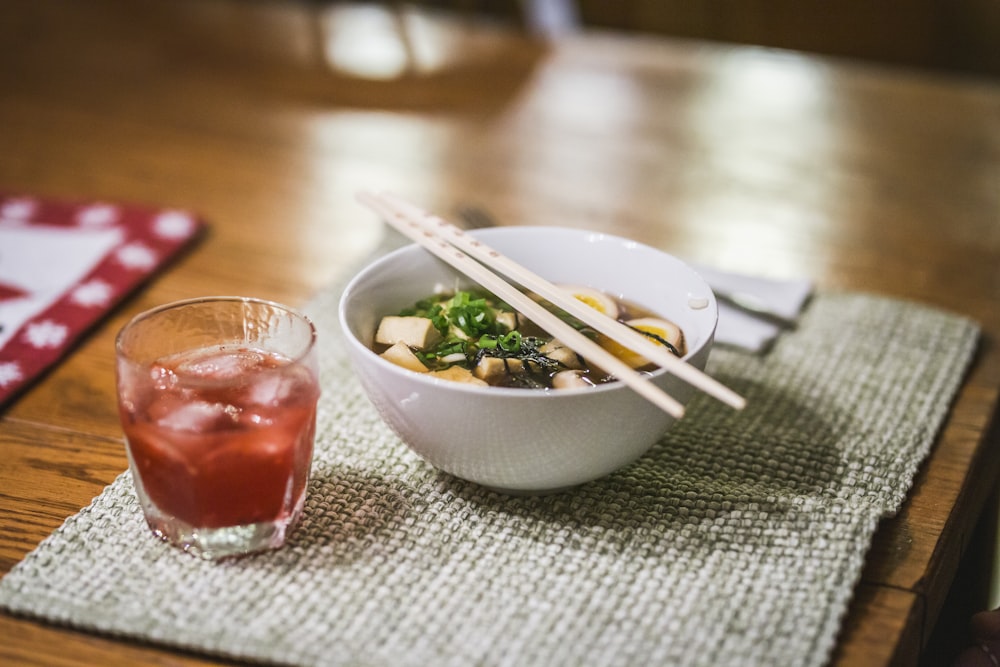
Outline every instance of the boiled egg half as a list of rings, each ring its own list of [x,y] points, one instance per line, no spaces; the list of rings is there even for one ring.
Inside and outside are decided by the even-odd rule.
[[[589,287],[569,285],[563,285],[562,288],[567,291],[574,297],[592,308],[612,318],[617,319],[619,312],[619,308],[617,303],[613,298],[598,290]]]
[[[670,344],[676,350],[681,350],[683,345],[683,335],[679,327],[672,323],[659,318],[649,317],[644,317],[625,321],[624,324],[643,333],[650,342],[663,346],[665,342]],[[632,368],[640,368],[650,363],[647,359],[617,342],[602,335],[598,340],[600,345]]]

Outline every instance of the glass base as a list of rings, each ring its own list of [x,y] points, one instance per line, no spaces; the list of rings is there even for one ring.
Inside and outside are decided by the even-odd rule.
[[[241,556],[281,547],[285,542],[287,534],[292,526],[292,521],[265,522],[247,525],[216,528],[197,528],[188,526],[176,520],[160,521],[147,517],[147,522],[155,535],[161,539],[193,555],[208,560],[216,560],[224,558]]]
[[[304,507],[305,493],[300,496],[290,512],[284,512],[276,520],[243,525],[209,528],[192,526],[181,520],[162,511],[144,495],[142,485],[138,484],[136,489],[147,523],[154,534],[162,540],[200,558],[211,560],[241,556],[282,547],[298,520]]]

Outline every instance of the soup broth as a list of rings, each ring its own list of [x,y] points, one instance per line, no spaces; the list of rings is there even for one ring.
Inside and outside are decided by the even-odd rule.
[[[509,306],[485,291],[470,289],[431,295],[394,315],[382,317],[375,338],[373,350],[390,361],[413,371],[428,373],[447,379],[485,386],[556,389],[597,385],[615,380],[608,373],[593,365]],[[599,311],[638,331],[679,357],[685,354],[684,336],[677,325],[634,303],[615,298],[591,288],[564,286],[577,298]],[[646,372],[655,368],[643,357],[613,341],[566,313],[538,299],[569,324],[635,369]]]

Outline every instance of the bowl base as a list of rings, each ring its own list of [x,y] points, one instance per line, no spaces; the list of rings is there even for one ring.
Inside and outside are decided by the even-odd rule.
[[[484,488],[496,493],[510,496],[523,497],[550,495],[566,492],[579,488],[583,483],[547,489],[525,489],[509,488],[480,484]]]

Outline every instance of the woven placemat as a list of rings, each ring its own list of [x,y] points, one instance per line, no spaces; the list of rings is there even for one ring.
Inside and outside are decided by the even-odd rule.
[[[766,357],[717,348],[710,361],[711,373],[749,398],[749,408],[738,413],[702,395],[693,401],[686,416],[640,461],[606,478],[554,496],[506,497],[439,473],[407,450],[380,420],[348,368],[335,313],[340,287],[331,287],[308,308],[321,330],[323,375],[316,458],[303,520],[285,549],[244,559],[214,563],[196,559],[151,538],[133,494],[131,478],[126,472],[0,580],[0,608],[92,631],[248,660],[303,665],[401,666],[538,665],[823,665],[828,659],[878,521],[898,509],[947,412],[977,343],[978,328],[967,320],[919,305],[859,294],[817,294],[797,330],[784,335]]]

